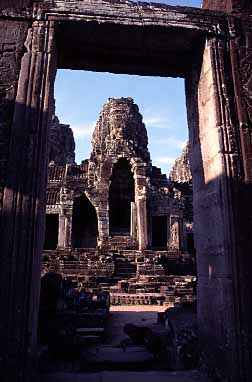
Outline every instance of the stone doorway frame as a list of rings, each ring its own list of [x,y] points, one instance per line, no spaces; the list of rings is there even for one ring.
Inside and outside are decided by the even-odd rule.
[[[10,255],[10,265],[2,282],[6,281],[3,300],[7,306],[2,325],[6,331],[0,350],[11,355],[3,362],[13,380],[29,380],[36,358],[36,335],[39,293],[40,266],[45,210],[44,197],[46,184],[48,127],[53,95],[53,87],[57,66],[71,66],[71,57],[62,56],[62,41],[59,37],[63,26],[92,22],[96,31],[104,25],[112,25],[120,29],[138,30],[142,28],[150,32],[154,42],[161,44],[160,52],[173,43],[162,40],[164,30],[166,35],[178,36],[178,48],[183,58],[183,44],[180,40],[181,36],[193,42],[201,42],[197,54],[186,45],[186,57],[192,58],[187,70],[185,63],[176,63],[177,46],[167,62],[160,53],[159,65],[143,63],[145,57],[137,57],[138,63],[137,69],[129,60],[125,65],[122,61],[123,54],[117,63],[107,62],[100,65],[99,58],[91,62],[77,64],[75,69],[104,70],[109,67],[114,72],[175,76],[180,75],[186,77],[186,91],[191,151],[191,164],[193,176],[196,235],[196,246],[198,257],[198,318],[203,358],[210,370],[227,380],[237,381],[249,376],[248,362],[249,356],[244,346],[248,329],[242,318],[243,313],[241,291],[241,272],[237,267],[240,250],[237,243],[238,235],[235,227],[237,203],[235,198],[242,178],[251,182],[251,160],[242,143],[246,132],[243,125],[243,134],[239,130],[240,117],[233,99],[238,88],[235,82],[240,68],[234,56],[230,56],[230,49],[237,49],[236,32],[236,27],[234,19],[221,13],[180,8],[133,4],[113,3],[101,10],[97,8],[95,2],[88,5],[80,4],[78,9],[69,3],[56,2],[50,3],[38,3],[34,5],[33,22],[27,37],[20,72],[13,125],[8,177],[3,200],[3,214],[6,218],[4,252]],[[29,181],[24,184],[20,178],[19,169],[16,165],[18,158],[22,159],[20,165]],[[154,58],[147,43],[146,49],[150,58]],[[251,33],[252,27],[247,25],[247,33]],[[27,150],[26,155],[21,156],[20,151]],[[11,370],[15,361],[17,369]],[[246,108],[243,104],[238,111]],[[8,232],[15,234],[14,239]]]

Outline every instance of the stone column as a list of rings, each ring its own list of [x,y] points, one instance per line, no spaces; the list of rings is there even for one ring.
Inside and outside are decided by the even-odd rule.
[[[73,209],[70,209],[70,208],[64,213],[66,213],[65,228],[65,248],[71,248],[72,246],[72,223]]]
[[[66,219],[63,211],[61,209],[59,216],[59,221],[58,238],[58,249],[64,249],[65,247],[65,235]]]
[[[134,170],[135,188],[135,198],[137,217],[137,236],[139,244],[139,250],[141,251],[147,248],[148,244],[147,220],[147,196],[146,173],[146,165],[143,161],[138,161],[134,163],[133,170]]]
[[[139,250],[142,251],[147,248],[148,244],[147,225],[147,219],[146,202],[146,198],[145,196],[141,196],[141,198],[138,198],[137,203],[137,210],[138,230],[138,236],[139,246]]]
[[[16,100],[11,132],[8,166],[3,201],[3,222],[0,232],[1,237],[0,280],[1,285],[0,296],[1,315],[0,320],[0,353],[1,381],[26,382],[37,379],[33,374],[36,363],[37,328],[38,318],[41,263],[41,255],[43,246],[45,215],[45,201],[48,160],[48,132],[53,102],[53,88],[56,70],[56,55],[54,43],[54,22],[40,21],[34,23],[27,36],[20,70]]]
[[[105,247],[108,245],[109,237],[109,181],[110,180],[105,177],[103,179],[99,178],[99,185],[95,187],[99,188],[98,189],[98,193],[96,197],[97,212],[98,226],[98,246],[101,247]]]
[[[73,192],[65,188],[62,188],[60,194],[60,208],[59,221],[58,244],[58,248],[60,249],[71,248],[72,244],[72,225],[73,203]]]
[[[58,248],[61,249],[71,248],[72,244],[72,217],[73,209],[71,208],[65,209],[63,207],[59,216],[59,223],[58,244]]]
[[[98,227],[98,246],[100,247],[104,247],[108,243],[109,237],[109,205],[108,198],[107,200],[103,200],[99,203],[97,211]]]
[[[137,219],[136,206],[135,202],[131,202],[131,229],[130,233],[133,239],[137,239]]]

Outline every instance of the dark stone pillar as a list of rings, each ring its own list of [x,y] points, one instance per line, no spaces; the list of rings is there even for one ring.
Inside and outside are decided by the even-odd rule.
[[[33,27],[29,29],[25,44],[26,51],[22,59],[13,121],[7,174],[6,174],[3,200],[1,233],[0,283],[0,304],[1,308],[0,323],[0,339],[1,381],[26,382],[34,380],[33,371],[36,361],[36,340],[39,299],[40,271],[40,259],[43,245],[45,206],[45,195],[48,159],[47,151],[48,129],[51,109],[50,105],[53,100],[53,88],[56,69],[54,38],[54,25],[49,22],[34,22]]]
[[[202,359],[210,371],[222,381],[240,381],[241,369],[239,363],[239,353],[237,349],[239,342],[239,338],[236,327],[239,317],[236,313],[236,302],[235,290],[237,286],[236,273],[234,265],[237,256],[234,231],[235,227],[235,221],[233,213],[234,204],[232,198],[232,179],[238,179],[240,175],[239,145],[232,93],[232,80],[228,58],[228,51],[225,43],[217,39],[208,39],[205,44],[202,62],[186,82],[187,103],[190,143],[190,159],[192,171],[193,184],[195,241],[197,257],[198,283],[197,297],[198,301],[198,322],[202,353]]]
[[[229,28],[231,33],[230,46],[218,39],[207,40],[201,69],[198,74],[186,81],[191,153],[190,152],[193,177],[195,238],[197,254],[198,272],[198,319],[200,336],[204,359],[210,370],[222,380],[249,382],[252,375],[251,361],[252,357],[251,341],[252,335],[252,284],[250,275],[252,246],[251,234],[252,228],[252,209],[250,201],[252,194],[252,157],[251,153],[252,141],[251,137],[252,125],[251,81],[252,75],[251,37],[250,32],[244,33],[241,20],[230,18]],[[191,89],[195,89],[194,96]],[[194,107],[198,103],[198,110]]]
[[[26,38],[29,22],[11,21],[0,20],[0,25],[0,216],[1,214],[3,194],[4,185],[6,181],[7,167],[9,151],[9,144],[11,132],[11,128],[15,104],[15,101],[20,68],[24,47],[24,42]]]
[[[229,224],[230,239],[224,242],[227,253],[223,258],[223,270],[227,275],[226,287],[222,286],[223,304],[230,308],[226,326],[226,343],[230,348],[230,352],[226,351],[225,361],[226,367],[226,376],[230,372],[230,380],[249,382],[252,378],[252,308],[252,284],[250,272],[252,265],[251,255],[252,251],[252,242],[251,238],[252,226],[252,205],[250,201],[252,197],[252,65],[252,24],[247,15],[252,13],[252,2],[248,0],[237,0],[215,1],[206,0],[202,3],[204,8],[233,12],[229,19],[230,41],[228,52],[224,53],[224,47],[214,52],[214,58],[217,71],[216,82],[221,81],[216,87],[218,95],[219,111],[219,125],[222,132],[222,151],[227,173],[226,181],[221,183],[223,188],[224,184],[229,195],[223,203],[223,216],[228,218],[225,229],[226,233]],[[210,290],[209,288],[210,282],[203,282],[199,277],[199,301],[202,297],[206,300]],[[215,352],[215,367],[224,370],[223,356],[220,350]],[[199,309],[199,315],[207,312],[209,317],[209,307],[205,310],[200,302]],[[203,268],[203,260],[198,259],[198,268],[201,276]],[[212,291],[208,299],[213,301],[212,296],[214,289],[212,285]],[[218,310],[215,303],[215,315],[217,316]],[[213,268],[211,267],[211,278],[213,275]],[[228,355],[233,353],[231,360]],[[211,338],[211,333],[208,333],[208,338]],[[231,222],[232,218],[234,222],[232,226]],[[223,336],[225,331],[221,331]]]

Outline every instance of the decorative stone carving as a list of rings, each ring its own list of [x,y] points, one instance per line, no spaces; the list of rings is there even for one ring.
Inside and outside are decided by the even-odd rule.
[[[180,248],[180,232],[179,217],[171,216],[170,219],[170,232],[169,247],[173,250],[179,250]]]
[[[71,207],[73,204],[73,196],[74,194],[73,190],[70,189],[66,187],[62,187],[60,191],[60,204],[65,207]]]

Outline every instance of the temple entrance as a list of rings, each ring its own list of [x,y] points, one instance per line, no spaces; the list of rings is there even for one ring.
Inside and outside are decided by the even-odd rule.
[[[97,217],[95,209],[91,202],[88,199],[85,194],[75,199],[74,204],[73,210],[72,233],[72,248],[92,248],[96,247],[97,243],[98,229]]]
[[[54,250],[57,248],[58,242],[58,236],[59,222],[59,218],[58,214],[46,214],[45,234],[44,245],[44,249],[47,250]]]
[[[131,207],[131,202],[134,202],[135,197],[134,186],[134,178],[131,170],[131,166],[127,159],[122,158],[115,164],[112,175],[111,179],[111,183],[109,193],[109,225],[110,235],[114,236],[119,235],[130,235]]]
[[[167,216],[153,216],[152,219],[152,247],[155,248],[167,248]]]

